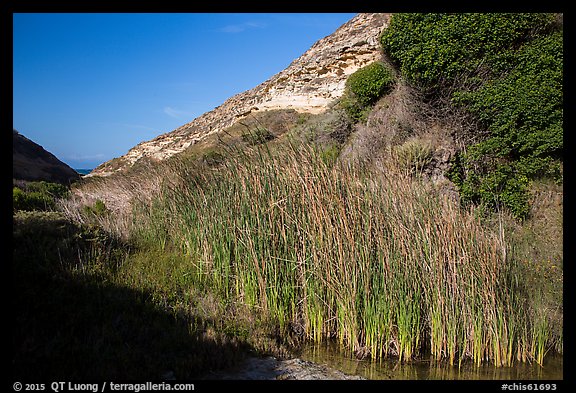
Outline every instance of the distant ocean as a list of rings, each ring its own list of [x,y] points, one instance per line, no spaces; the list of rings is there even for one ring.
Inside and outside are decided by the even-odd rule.
[[[75,171],[82,175],[84,175],[88,174],[93,170],[91,169],[75,169]]]

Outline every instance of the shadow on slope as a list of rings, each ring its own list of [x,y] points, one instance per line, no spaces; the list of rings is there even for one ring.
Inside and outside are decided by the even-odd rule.
[[[91,261],[104,261],[116,264],[113,253],[104,253],[105,258],[95,258],[94,250],[89,252],[81,247],[81,236],[71,224],[55,217],[14,217],[13,278],[13,358],[13,379],[18,380],[133,380],[188,379],[237,363],[249,348],[244,344],[208,333],[211,321],[165,310],[155,304],[151,293],[122,286],[115,283],[108,272],[111,267],[87,266],[85,256],[92,252]]]

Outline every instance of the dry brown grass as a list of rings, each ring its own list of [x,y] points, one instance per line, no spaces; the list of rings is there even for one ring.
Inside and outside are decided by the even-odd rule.
[[[392,92],[379,100],[364,124],[357,124],[348,142],[342,151],[341,159],[350,162],[371,162],[373,167],[390,172],[408,172],[421,175],[436,182],[446,182],[444,174],[448,167],[451,157],[463,146],[462,141],[455,139],[455,135],[460,135],[463,128],[468,127],[462,117],[455,113],[445,113],[427,103],[418,91],[410,86],[403,80],[399,80]]]

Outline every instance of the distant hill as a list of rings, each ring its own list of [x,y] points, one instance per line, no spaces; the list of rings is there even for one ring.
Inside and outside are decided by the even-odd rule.
[[[81,178],[80,174],[39,145],[24,136],[15,130],[13,130],[13,179],[31,181],[45,181],[63,184],[69,184]]]

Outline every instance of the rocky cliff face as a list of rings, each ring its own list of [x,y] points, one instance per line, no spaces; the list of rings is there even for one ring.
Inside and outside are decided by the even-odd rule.
[[[200,116],[191,122],[149,141],[141,143],[130,150],[126,155],[103,164],[94,170],[91,175],[106,176],[130,167],[143,158],[161,160],[183,151],[207,136],[220,131],[251,114],[260,111],[279,109],[292,109],[302,112],[319,113],[325,110],[332,101],[340,97],[343,93],[347,77],[358,69],[380,59],[382,54],[379,42],[379,37],[383,29],[388,26],[389,14],[358,14],[332,34],[318,41],[305,53],[294,61],[284,70],[252,89],[234,96],[215,109]]]
[[[44,181],[67,184],[80,179],[80,175],[66,164],[61,161],[52,154],[39,145],[13,130],[13,179],[31,181]]]

